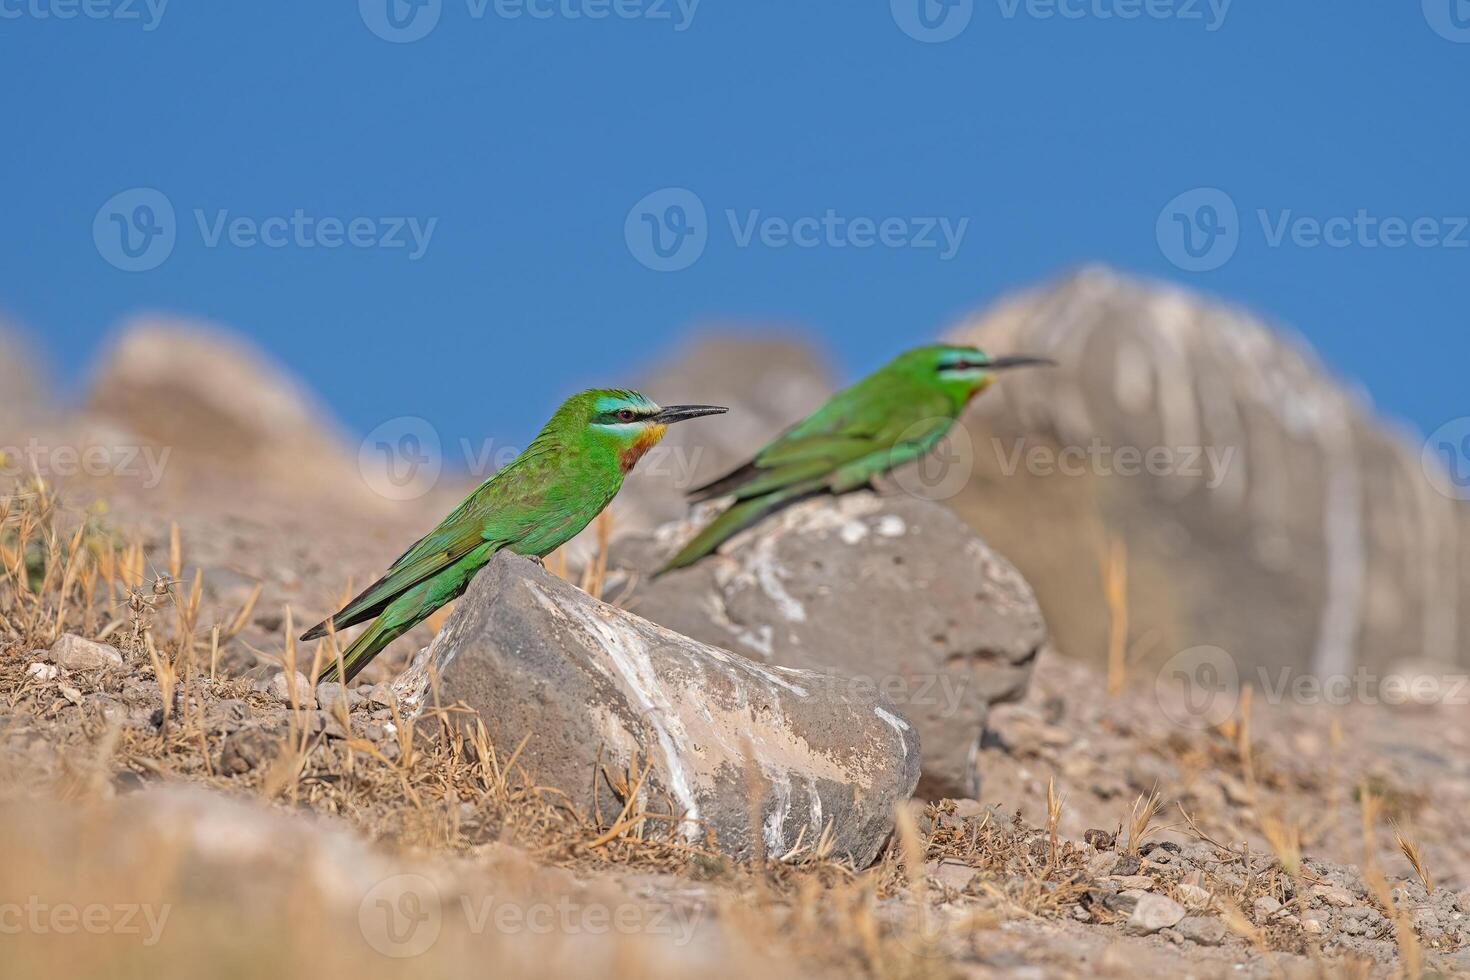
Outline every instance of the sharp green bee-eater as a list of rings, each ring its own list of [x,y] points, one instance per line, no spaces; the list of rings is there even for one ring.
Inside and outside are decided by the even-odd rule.
[[[832,396],[825,404],[757,452],[753,459],[726,475],[689,492],[694,502],[733,495],[733,503],[687,543],[657,574],[692,564],[710,553],[735,534],[780,509],[814,495],[843,493],[869,485],[873,478],[927,453],[949,430],[969,402],[995,380],[994,372],[1018,366],[1052,364],[1049,359],[1029,356],[991,357],[977,347],[933,344],[906,351],[875,372]]]
[[[463,592],[494,553],[504,548],[521,555],[544,557],[579,533],[609,504],[638,460],[662,439],[668,424],[727,411],[724,407],[697,405],[661,407],[637,391],[595,388],[567,398],[524,452],[480,485],[441,522],[393,563],[386,573],[334,615],[301,636],[306,641],[373,619],[373,623],[346,648],[341,658],[341,671],[349,681],[392,641]],[[335,661],[323,670],[317,682],[338,679],[338,665]]]

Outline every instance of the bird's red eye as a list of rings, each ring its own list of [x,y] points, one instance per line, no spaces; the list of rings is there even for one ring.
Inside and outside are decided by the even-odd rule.
[[[632,422],[637,418],[636,413],[630,409],[623,409],[616,412],[616,417],[622,422]]]

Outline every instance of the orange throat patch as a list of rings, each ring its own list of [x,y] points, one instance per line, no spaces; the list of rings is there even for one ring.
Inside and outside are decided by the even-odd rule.
[[[657,445],[666,432],[667,426],[663,425],[655,425],[649,427],[639,434],[634,441],[626,448],[620,451],[618,457],[621,470],[625,474],[631,471],[637,463],[653,446]]]

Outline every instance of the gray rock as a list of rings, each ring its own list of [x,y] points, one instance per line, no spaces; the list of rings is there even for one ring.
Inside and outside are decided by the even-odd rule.
[[[1254,901],[1253,906],[1254,919],[1257,924],[1263,924],[1268,921],[1282,909],[1282,903],[1271,896],[1260,896]]]
[[[1215,946],[1222,944],[1226,934],[1226,927],[1218,917],[1208,916],[1186,916],[1175,927],[1180,935],[1200,945]]]
[[[48,663],[37,661],[29,664],[25,675],[43,682],[53,680],[57,677],[59,672],[57,667]]]
[[[652,535],[626,540],[613,550],[613,567],[634,585],[623,603],[641,615],[704,642],[724,646],[767,663],[833,673],[865,697],[876,691],[900,706],[917,727],[925,745],[922,796],[976,797],[979,789],[978,748],[991,704],[1019,699],[1026,691],[1035,659],[1046,638],[1046,628],[1030,588],[1016,570],[943,506],[900,493],[885,496],[861,491],[838,498],[819,498],[785,509],[731,540],[718,554],[654,580],[648,576],[694,529],[693,523],[667,525]]]
[[[294,672],[294,680],[283,671],[275,673],[257,687],[287,704],[293,704],[305,708],[316,708],[317,704],[313,690],[305,675],[299,672]]]
[[[807,671],[768,667],[691,639],[594,599],[524,558],[501,552],[481,571],[434,641],[397,683],[406,711],[425,702],[430,671],[437,672],[440,703],[464,702],[477,711],[496,743],[508,750],[530,735],[521,759],[532,778],[565,793],[575,807],[611,820],[623,805],[610,779],[652,765],[634,808],[679,816],[676,830],[691,841],[706,840],[730,855],[749,856],[758,842],[774,858],[829,831],[837,852],[861,866],[870,863],[892,828],[895,806],[912,794],[919,775],[919,736],[892,704],[875,695],[851,691],[845,681]]]
[[[316,696],[317,702],[321,709],[331,712],[336,711],[339,705],[350,711],[362,702],[362,697],[357,692],[338,683],[327,682],[316,686]]]
[[[88,640],[70,633],[61,636],[50,648],[49,657],[54,664],[70,670],[120,669],[124,663],[121,653],[113,646]]]
[[[1320,902],[1327,905],[1342,908],[1352,906],[1358,903],[1358,898],[1349,890],[1343,887],[1326,885],[1316,885],[1311,890],[1312,896]]]
[[[926,866],[926,873],[935,879],[947,890],[964,892],[977,873],[975,869],[962,861],[954,859],[947,859],[933,862]]]
[[[217,769],[224,774],[235,775],[246,773],[275,758],[281,744],[279,740],[256,725],[238,730],[222,740]]]
[[[1146,636],[1157,662],[1200,643],[1224,648],[1242,671],[1287,666],[1322,677],[1419,660],[1465,665],[1470,645],[1470,618],[1454,615],[1470,588],[1470,514],[1436,466],[1440,448],[1390,426],[1354,387],[1331,375],[1305,343],[1253,314],[1176,287],[1134,279],[1092,266],[1061,282],[1019,295],[959,328],[953,336],[996,351],[1050,354],[1060,367],[1006,376],[975,404],[965,421],[973,450],[973,477],[952,502],[995,547],[1012,556],[1037,592],[1060,651],[1101,660],[1107,649],[1108,607],[1098,576],[1102,561],[1079,543],[1095,541],[1099,525],[1117,535],[1126,550],[1130,647]]]
[[[1155,893],[1141,893],[1138,897],[1137,902],[1125,926],[1126,931],[1137,934],[1149,934],[1178,925],[1185,917],[1186,911],[1181,905],[1169,898]]]
[[[1205,888],[1191,883],[1184,883],[1176,886],[1176,896],[1191,910],[1206,910],[1213,904],[1213,898],[1211,892]]]

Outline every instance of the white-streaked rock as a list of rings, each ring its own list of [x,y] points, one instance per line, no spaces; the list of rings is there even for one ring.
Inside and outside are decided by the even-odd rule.
[[[694,640],[590,597],[527,559],[501,552],[480,572],[434,641],[395,686],[409,707],[429,699],[429,670],[437,672],[440,703],[464,702],[477,710],[494,741],[509,750],[530,735],[520,759],[537,783],[557,788],[584,812],[614,816],[623,805],[604,775],[653,766],[636,806],[678,817],[677,830],[692,841],[706,840],[729,854],[749,856],[756,841],[773,859],[830,833],[837,854],[848,855],[860,866],[870,863],[892,828],[895,805],[911,796],[919,775],[919,736],[893,705],[877,695],[854,691],[844,678],[764,665]]]

